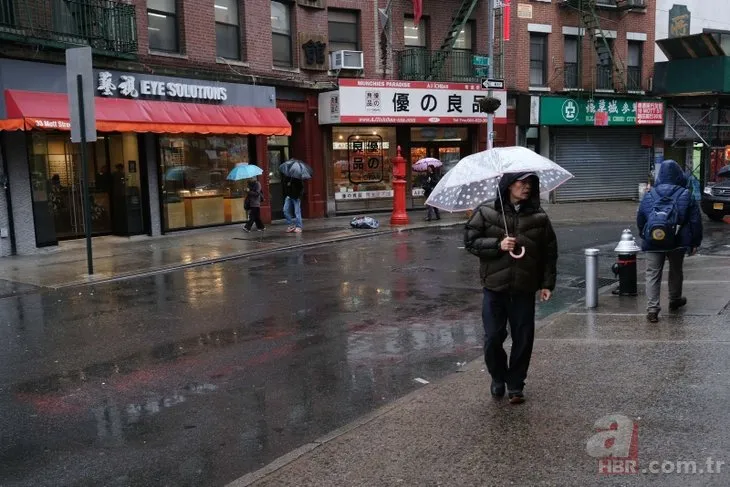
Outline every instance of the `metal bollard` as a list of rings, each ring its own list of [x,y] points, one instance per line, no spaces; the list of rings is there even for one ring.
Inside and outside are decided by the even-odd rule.
[[[592,249],[585,249],[586,262],[585,277],[586,301],[586,308],[591,309],[596,308],[598,304],[598,259],[599,249],[590,248]]]

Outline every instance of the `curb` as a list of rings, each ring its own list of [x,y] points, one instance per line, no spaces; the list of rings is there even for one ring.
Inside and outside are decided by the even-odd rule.
[[[416,400],[427,391],[440,387],[441,383],[454,375],[479,369],[483,366],[483,356],[473,360],[454,372],[411,392],[396,400],[360,417],[345,425],[335,430],[299,447],[292,451],[277,458],[263,467],[240,477],[225,485],[225,487],[247,487],[265,478],[309,453],[326,444],[377,419],[395,409],[406,405]],[[570,313],[579,306],[584,306],[585,300],[584,298],[565,309],[553,313],[536,322],[535,331],[543,328],[562,316]],[[609,292],[615,283],[601,287],[598,291],[599,295],[603,295]],[[511,342],[510,337],[506,343]]]
[[[354,235],[337,237],[261,250],[240,253],[234,253],[214,258],[201,260],[185,264],[172,264],[155,268],[150,270],[134,271],[127,273],[121,273],[113,276],[96,279],[90,279],[78,280],[54,285],[38,286],[42,288],[57,290],[74,287],[103,284],[160,274],[239,259],[262,256],[284,251],[310,248],[328,244],[366,238],[433,228],[446,228],[464,224],[460,221],[454,222],[417,226],[406,228],[398,228]]]

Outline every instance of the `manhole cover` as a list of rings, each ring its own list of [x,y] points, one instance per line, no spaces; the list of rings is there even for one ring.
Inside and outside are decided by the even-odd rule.
[[[598,283],[598,287],[600,288],[614,284],[619,281],[614,278],[602,278],[600,277],[597,279]],[[568,285],[568,287],[578,288],[582,289],[586,287],[586,282],[585,278],[578,278],[571,281]]]

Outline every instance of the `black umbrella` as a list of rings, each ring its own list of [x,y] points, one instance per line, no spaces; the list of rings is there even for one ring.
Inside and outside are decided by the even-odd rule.
[[[280,173],[287,177],[304,180],[313,178],[313,169],[309,165],[302,161],[297,159],[290,159],[279,166]]]

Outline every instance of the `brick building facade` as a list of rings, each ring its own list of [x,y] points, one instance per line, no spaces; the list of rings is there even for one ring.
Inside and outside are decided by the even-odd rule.
[[[585,32],[579,11],[560,0],[553,0],[552,2],[532,1],[524,3],[530,7],[531,16],[527,19],[527,12],[520,18],[520,9],[515,7],[511,8],[511,39],[505,43],[507,58],[516,60],[506,65],[505,78],[508,88],[517,93],[525,93],[530,91],[530,26],[551,26],[551,32],[547,33],[548,51],[546,87],[552,92],[560,92],[565,90],[564,67],[566,63],[564,39],[566,35],[575,35],[577,30],[582,35],[581,50],[581,86],[572,88],[580,88],[590,91],[596,89],[595,82],[597,55],[590,38]],[[597,11],[600,16],[602,29],[609,32],[614,40],[613,47],[614,56],[626,64],[628,57],[628,45],[630,34],[645,34],[645,39],[641,36],[634,36],[642,39],[641,62],[641,87],[637,91],[650,91],[650,79],[652,75],[655,28],[654,20],[656,4],[654,0],[647,0],[646,8],[624,11],[606,8]]]
[[[333,129],[322,124],[318,105],[319,94],[337,89],[340,79],[435,81],[476,85],[485,72],[476,59],[485,59],[487,52],[488,21],[486,0],[475,1],[441,73],[418,72],[432,64],[460,9],[471,2],[462,0],[423,0],[423,16],[418,26],[413,23],[413,0],[132,0],[97,5],[93,0],[81,0],[75,10],[69,4],[55,4],[53,0],[24,0],[11,3],[12,9],[0,8],[1,59],[32,61],[37,64],[58,65],[64,62],[64,47],[87,43],[95,48],[94,69],[134,73],[136,76],[168,77],[257,87],[275,87],[275,100],[267,100],[284,112],[291,127],[291,137],[256,137],[250,144],[252,162],[262,166],[265,199],[261,210],[265,221],[281,217],[281,182],[277,179],[275,164],[285,158],[302,158],[315,168],[315,177],[307,183],[304,217],[321,217],[330,214],[336,188],[332,178],[335,145]],[[566,93],[564,34],[586,34],[577,10],[565,5],[571,0],[512,2],[510,25],[511,39],[502,41],[502,9],[496,12],[495,76],[504,78],[510,96],[506,100],[506,119],[495,126],[495,145],[533,144],[537,148],[549,150],[547,132],[517,114],[531,98]],[[613,39],[613,56],[626,62],[629,39],[641,41],[641,84],[634,94],[616,93],[616,96],[637,96],[639,91],[649,91],[653,55],[655,0],[647,0],[645,9],[624,11],[600,10],[601,26]],[[530,82],[531,50],[530,35],[535,32],[546,35],[545,83],[533,87]],[[457,155],[485,149],[487,136],[484,123],[440,129],[459,133],[462,141]],[[596,53],[588,35],[582,36],[581,93],[594,93]],[[330,45],[362,53],[362,69],[333,70],[329,58]],[[406,126],[384,128],[398,136],[391,142],[407,151],[417,145],[439,149],[431,143],[415,144]],[[120,18],[118,12],[133,6],[134,12]],[[406,54],[417,54],[416,70]],[[547,137],[529,140],[536,130]],[[384,30],[383,19],[390,18],[389,26]],[[64,89],[53,80],[56,92]],[[104,43],[99,44],[99,30]]]

